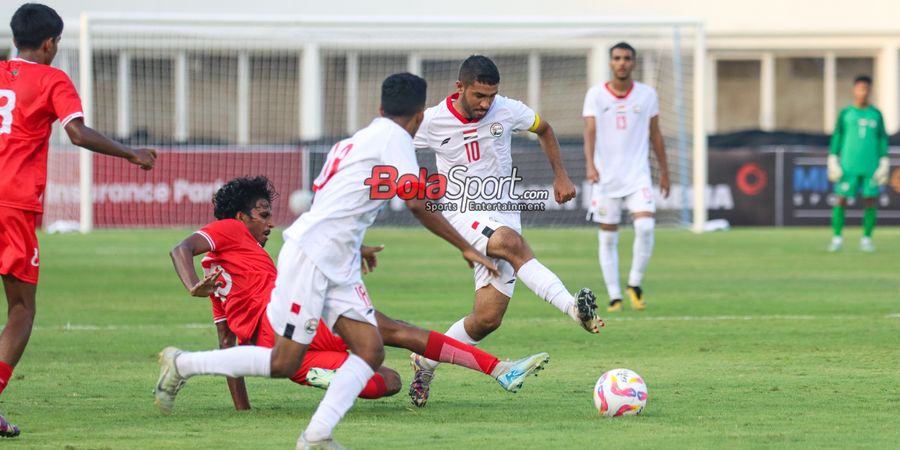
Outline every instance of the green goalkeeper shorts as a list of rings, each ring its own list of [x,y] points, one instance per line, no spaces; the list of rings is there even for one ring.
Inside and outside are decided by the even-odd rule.
[[[861,193],[863,198],[871,198],[878,197],[880,193],[880,187],[875,180],[873,176],[862,176],[854,174],[844,174],[839,182],[835,184],[835,194],[839,196],[847,198],[854,197]]]

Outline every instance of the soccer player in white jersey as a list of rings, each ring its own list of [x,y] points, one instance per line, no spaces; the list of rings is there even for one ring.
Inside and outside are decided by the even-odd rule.
[[[632,215],[635,234],[632,265],[628,280],[627,291],[633,310],[644,310],[645,304],[641,283],[653,250],[655,219],[655,204],[650,173],[648,143],[652,144],[659,168],[659,184],[663,197],[668,197],[670,185],[664,142],[659,126],[659,110],[657,94],[654,88],[631,79],[636,57],[635,49],[624,41],[610,48],[610,67],[614,76],[612,80],[604,84],[590,88],[586,95],[583,108],[584,127],[584,150],[586,159],[587,177],[593,184],[593,189],[589,219],[599,223],[599,261],[610,300],[607,311],[614,312],[622,310],[622,294],[619,282],[618,253],[618,229],[624,205]]]
[[[513,168],[511,156],[511,134],[525,130],[535,133],[554,173],[554,199],[561,204],[575,198],[575,188],[562,163],[558,142],[551,127],[530,108],[521,102],[498,95],[500,76],[496,65],[486,56],[472,55],[461,64],[455,93],[426,111],[424,121],[414,139],[416,148],[435,151],[438,172],[447,176],[453,167],[465,167],[465,177],[509,177]],[[520,213],[516,211],[493,211],[487,212],[466,210],[463,200],[455,200],[457,210],[445,210],[444,214],[452,225],[475,247],[492,258],[500,272],[499,277],[479,265],[475,266],[475,297],[473,312],[453,324],[445,334],[470,345],[475,345],[499,327],[518,277],[537,295],[570,317],[590,333],[598,333],[603,324],[596,315],[596,303],[592,292],[585,288],[573,296],[558,277],[537,260],[521,233]],[[437,362],[412,353],[412,363],[416,373],[409,392],[414,405],[424,406],[427,401]],[[510,200],[509,192],[498,197],[485,202],[504,203]],[[447,193],[451,199],[460,187],[449,182]]]
[[[382,85],[381,115],[367,127],[333,147],[321,173],[314,183],[316,194],[312,207],[284,232],[285,242],[278,258],[278,274],[267,311],[267,318],[278,336],[274,348],[243,346],[204,352],[184,352],[170,346],[160,354],[161,375],[155,392],[162,410],[170,410],[176,395],[187,379],[193,375],[252,376],[283,378],[292,376],[300,366],[307,347],[313,338],[320,321],[344,339],[352,354],[337,371],[321,403],[297,442],[297,448],[342,448],[331,439],[332,431],[384,359],[383,343],[378,331],[374,309],[361,278],[360,249],[365,232],[387,200],[373,199],[368,181],[376,167],[393,166],[399,175],[419,173],[412,138],[422,121],[426,91],[426,81],[412,74],[395,74],[387,78]],[[459,249],[470,265],[478,264],[497,275],[496,265],[471,245],[439,214],[427,211],[424,201],[414,199],[406,202],[411,211],[424,226]]]

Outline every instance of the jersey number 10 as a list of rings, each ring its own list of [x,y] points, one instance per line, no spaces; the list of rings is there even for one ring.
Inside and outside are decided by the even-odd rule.
[[[10,90],[0,89],[0,135],[5,134],[10,134],[12,125],[13,117],[12,113],[15,106],[16,100],[15,92]]]
[[[480,152],[480,146],[478,140],[470,143],[466,143],[465,146],[468,162],[473,162],[479,160],[481,155]]]

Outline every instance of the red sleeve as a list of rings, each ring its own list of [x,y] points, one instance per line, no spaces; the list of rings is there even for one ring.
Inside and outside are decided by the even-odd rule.
[[[246,225],[235,219],[225,219],[212,222],[195,233],[203,237],[209,242],[211,250],[215,252],[226,250],[235,245],[239,240],[241,233],[246,232]]]
[[[55,71],[49,78],[49,84],[46,88],[49,93],[49,101],[50,107],[63,126],[67,125],[71,120],[84,116],[80,98],[73,84],[68,76],[63,71]]]
[[[227,316],[223,302],[215,296],[211,296],[210,298],[212,306],[213,318],[214,323],[218,323],[227,320]]]

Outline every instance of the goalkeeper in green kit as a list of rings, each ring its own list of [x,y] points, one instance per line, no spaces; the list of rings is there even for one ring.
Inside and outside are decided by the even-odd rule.
[[[834,252],[841,250],[843,241],[841,235],[845,219],[847,199],[861,193],[864,208],[863,221],[863,236],[860,242],[860,250],[868,252],[875,251],[871,238],[876,221],[877,202],[881,187],[888,182],[889,160],[887,155],[888,139],[881,112],[868,102],[872,81],[870,77],[861,74],[854,81],[853,91],[854,103],[844,108],[839,114],[832,137],[828,159],[828,179],[835,184],[836,204],[834,205],[832,218],[833,236],[829,251]]]

